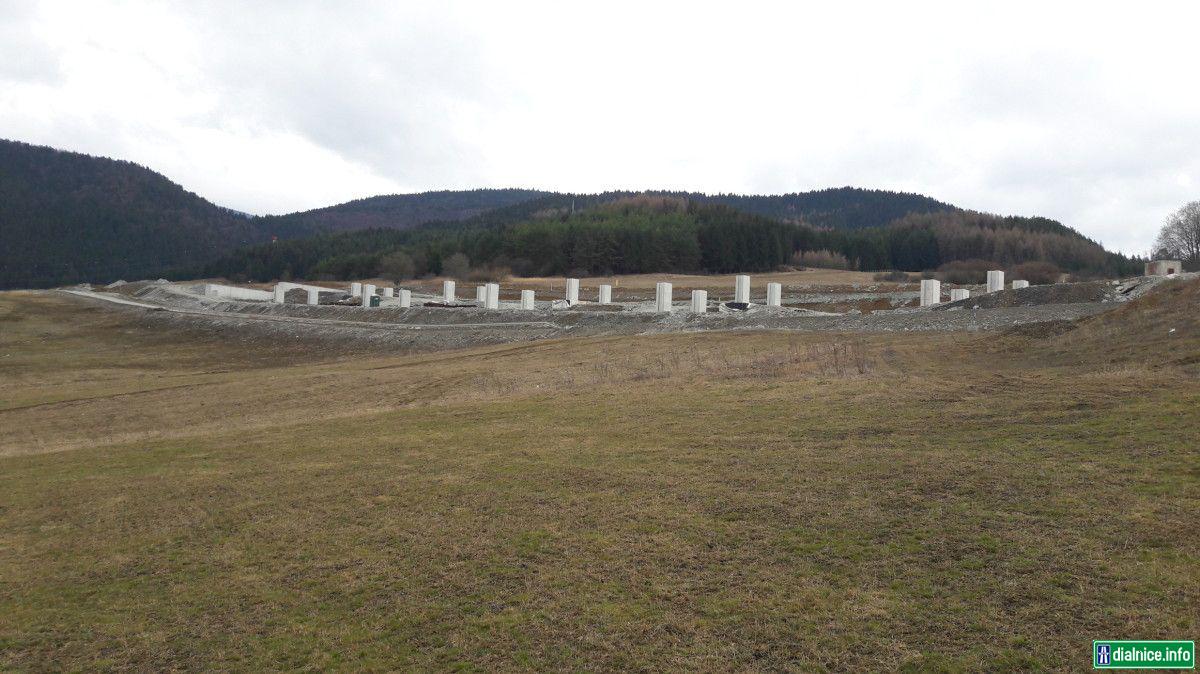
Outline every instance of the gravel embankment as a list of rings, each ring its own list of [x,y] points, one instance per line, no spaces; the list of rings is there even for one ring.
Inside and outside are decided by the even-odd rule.
[[[690,314],[686,302],[676,302],[674,314],[656,314],[639,305],[601,307],[587,304],[568,309],[542,301],[534,311],[519,311],[513,302],[503,302],[500,310],[486,311],[469,305],[457,308],[425,307],[423,303],[437,298],[416,295],[412,309],[387,306],[370,309],[332,304],[309,305],[219,300],[192,293],[190,285],[155,282],[127,284],[118,293],[75,290],[71,293],[94,299],[123,303],[127,309],[144,311],[148,321],[209,333],[233,342],[257,343],[266,340],[312,340],[379,345],[405,351],[425,351],[561,337],[729,330],[779,330],[849,332],[984,331],[1055,321],[1067,321],[1100,313],[1152,285],[1153,281],[1137,279],[1115,285],[1111,282],[1041,286],[1004,291],[932,308],[837,314],[753,305],[748,311],[735,311],[714,303],[707,314]]]

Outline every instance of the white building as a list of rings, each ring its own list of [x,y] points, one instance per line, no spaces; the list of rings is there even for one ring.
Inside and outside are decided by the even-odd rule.
[[[1145,276],[1162,276],[1174,274],[1182,272],[1182,263],[1177,260],[1156,260],[1145,263]]]

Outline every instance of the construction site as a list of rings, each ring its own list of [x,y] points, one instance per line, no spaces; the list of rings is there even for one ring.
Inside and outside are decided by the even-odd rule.
[[[1032,286],[1019,279],[1005,284],[1002,271],[988,285],[953,287],[933,279],[909,283],[861,282],[855,272],[825,273],[820,283],[757,279],[747,275],[720,277],[649,276],[606,279],[515,279],[503,283],[459,284],[452,280],[432,279],[397,288],[367,281],[345,285],[284,283],[256,287],[207,282],[146,281],[69,289],[65,292],[113,304],[165,312],[158,320],[213,329],[240,327],[250,333],[333,341],[349,339],[429,350],[573,336],[627,335],[715,330],[787,330],[836,332],[981,331],[1076,319],[1101,313],[1139,296],[1167,278],[1193,278],[1195,274],[1150,276],[1113,281],[1095,281]]]
[[[1194,86],[1200,3],[804,3],[186,2],[25,0],[0,15],[0,672],[768,672],[945,674],[1194,668],[1200,623],[1200,89]]]
[[[1200,621],[1195,448],[1200,445],[1200,280],[1189,274],[1018,287],[952,286],[883,282],[852,271],[750,276],[648,276],[599,279],[520,279],[446,289],[442,278],[389,289],[381,279],[307,286],[151,281],[0,294],[0,513],[2,669],[285,669],[301,662],[324,669],[586,669],[897,670],[1071,670],[1096,634],[1192,635]]]

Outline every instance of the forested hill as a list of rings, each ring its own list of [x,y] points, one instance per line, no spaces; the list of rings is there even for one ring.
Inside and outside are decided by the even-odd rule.
[[[432,220],[455,221],[551,194],[533,190],[489,189],[378,196],[316,210],[281,216],[252,217],[215,205],[149,169],[133,163],[0,139],[0,289],[62,285],[83,281],[103,283],[118,279],[152,278],[169,274],[170,270],[207,263],[240,248],[267,241],[315,235],[323,232],[374,227],[405,228]]]
[[[590,203],[597,198],[576,199],[573,210],[550,197],[491,212],[451,226],[436,223],[408,230],[372,229],[312,237],[247,248],[201,268],[180,271],[180,276],[220,276],[240,280],[264,281],[293,278],[340,280],[381,276],[396,279],[429,274],[464,275],[466,265],[485,275],[502,275],[506,270],[521,275],[603,275],[627,273],[764,271],[787,265],[805,266],[812,260],[852,269],[926,271],[959,262],[986,269],[1006,269],[1029,262],[1043,263],[1043,269],[1099,275],[1136,273],[1138,262],[1113,253],[1057,222],[1040,218],[1005,217],[959,210],[909,214],[884,226],[852,229],[819,228],[749,213],[728,206],[654,194],[642,194]]]
[[[926,233],[939,231],[943,247],[981,228],[990,231],[983,239],[1016,245],[1009,230],[1056,235],[1037,244],[1057,246],[1058,251],[1038,255],[1064,258],[1067,268],[1098,268],[1104,251],[1072,230],[1048,219],[1019,219],[1019,223],[984,219],[960,228],[965,211],[921,195],[846,187],[782,195],[746,195],[675,192],[615,192],[581,195],[522,189],[485,189],[376,196],[325,208],[279,216],[252,217],[217,206],[147,168],[130,163],[0,139],[0,288],[33,287],[178,275],[204,269],[225,271],[232,276],[269,280],[274,273],[339,275],[368,270],[388,251],[405,249],[417,256],[424,272],[437,273],[440,256],[458,248],[479,263],[556,273],[574,270],[723,270],[741,262],[735,247],[759,244],[728,237],[734,258],[711,251],[699,259],[681,248],[667,255],[644,256],[627,248],[651,240],[654,246],[689,247],[702,231],[707,242],[728,239],[713,229],[728,226],[747,237],[764,236],[789,250],[742,256],[755,270],[813,246],[835,250],[858,268],[925,268],[939,260],[960,259],[966,249],[987,249],[983,244],[939,250]],[[678,205],[679,213],[642,216],[629,203],[647,199]],[[906,221],[913,236],[881,232]],[[655,227],[665,228],[662,237],[648,232]],[[619,231],[624,238],[614,244],[611,234]],[[538,232],[550,245],[527,233]],[[1087,262],[1076,260],[1085,249]]]
[[[211,259],[241,246],[263,241],[268,237],[253,220],[217,206],[188,191],[159,174],[136,164],[0,139],[0,288],[47,286],[86,280],[154,277],[175,266]]]
[[[284,215],[261,217],[262,225],[269,230],[294,231],[298,229],[313,231],[340,231],[373,228],[406,229],[421,224],[434,221],[454,222],[464,220],[498,208],[502,208],[548,196],[549,192],[521,189],[476,189],[459,191],[433,191],[420,193],[383,195],[360,199],[328,207]]]
[[[912,213],[930,213],[956,211],[956,207],[919,194],[841,187],[808,192],[777,195],[738,195],[734,194],[702,195],[683,195],[692,200],[720,203],[742,211],[785,221],[802,221],[815,226],[839,229],[856,229],[881,226]]]
[[[485,189],[456,192],[430,192],[418,194],[377,196],[321,209],[265,218],[266,222],[302,223],[314,231],[339,231],[370,228],[406,229],[415,225],[435,221],[447,226],[485,214],[489,222],[499,222],[494,216],[502,210],[508,215],[501,220],[513,222],[549,212],[581,211],[602,204],[639,195],[674,197],[697,203],[723,204],[744,212],[784,221],[802,221],[814,226],[841,229],[855,229],[882,226],[911,213],[929,213],[955,211],[956,207],[922,195],[881,190],[840,187],[807,192],[773,195],[708,194],[693,192],[652,190],[643,192],[613,191],[595,194],[579,194],[511,189]]]

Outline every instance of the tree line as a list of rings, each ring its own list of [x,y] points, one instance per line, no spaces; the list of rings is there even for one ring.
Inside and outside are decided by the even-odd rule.
[[[593,206],[579,213],[556,208],[514,222],[504,216],[492,223],[484,216],[457,227],[433,225],[408,230],[370,229],[283,241],[246,248],[199,269],[181,270],[180,276],[203,276],[255,281],[296,278],[339,280],[377,276],[399,269],[408,276],[444,275],[447,260],[456,254],[478,268],[504,268],[518,275],[600,275],[664,272],[730,273],[772,270],[789,263],[798,252],[827,251],[845,258],[851,267],[865,271],[888,270],[922,271],[960,260],[987,260],[1003,268],[1026,262],[1048,262],[1066,271],[1090,275],[1121,275],[1137,273],[1142,261],[1105,251],[1099,244],[1056,222],[1042,218],[1005,217],[965,211],[909,214],[885,226],[849,230],[818,228],[801,221],[786,222],[716,204],[663,195],[637,195]]]

